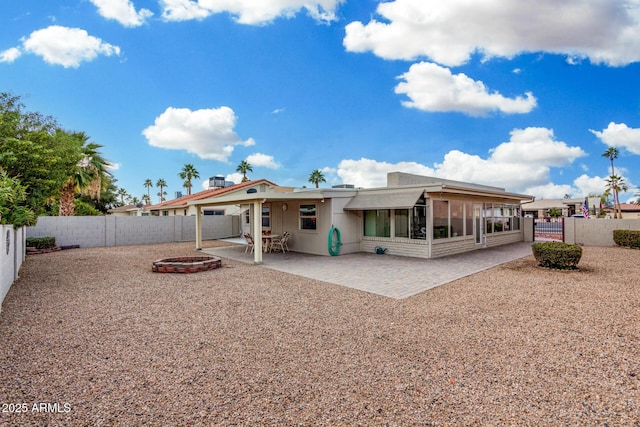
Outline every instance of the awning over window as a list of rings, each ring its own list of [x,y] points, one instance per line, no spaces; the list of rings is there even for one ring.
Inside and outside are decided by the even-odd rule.
[[[344,208],[346,210],[362,210],[385,209],[401,209],[412,208],[423,194],[424,190],[415,188],[408,190],[403,190],[399,189],[368,193],[364,191],[355,196]]]

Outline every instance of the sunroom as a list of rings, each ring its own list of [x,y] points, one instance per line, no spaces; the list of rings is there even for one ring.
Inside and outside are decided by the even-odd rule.
[[[362,190],[343,208],[352,212],[360,218],[361,226],[360,251],[373,252],[379,247],[394,255],[433,258],[493,246],[523,241],[520,204],[524,200],[532,200],[531,196],[509,193],[500,188],[443,180],[427,177],[421,177],[429,181],[422,185],[400,185],[378,189]]]

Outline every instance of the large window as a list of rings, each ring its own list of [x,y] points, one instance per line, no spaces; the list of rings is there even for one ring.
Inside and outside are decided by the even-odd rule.
[[[409,236],[409,209],[395,209],[395,237],[399,237],[408,238]]]
[[[411,238],[414,239],[426,240],[426,200],[423,194],[418,200],[412,210],[411,225]]]
[[[465,209],[465,236],[469,236],[473,235],[473,203],[471,202],[466,202],[464,203]]]
[[[443,200],[434,200],[432,204],[433,208],[433,235],[434,239],[446,238],[450,237],[449,216],[449,201]]]
[[[301,230],[316,230],[317,224],[317,208],[315,204],[309,204],[307,205],[300,205],[299,212],[299,222]]]
[[[270,226],[270,206],[268,205],[263,205],[262,208],[262,227],[269,228]]]
[[[451,237],[464,236],[464,204],[462,201],[452,200],[450,203],[450,223]]]
[[[390,209],[384,209],[382,210],[370,210],[364,211],[364,236],[379,237],[390,237]]]
[[[496,233],[516,230],[520,230],[520,205],[502,204],[486,204],[485,212],[486,216],[486,233]]]

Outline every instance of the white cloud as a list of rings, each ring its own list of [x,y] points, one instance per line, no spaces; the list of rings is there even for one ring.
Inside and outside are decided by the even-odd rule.
[[[240,172],[236,172],[234,173],[229,174],[226,176],[226,180],[229,181],[236,183],[241,183],[243,178],[243,174],[239,173]]]
[[[509,142],[502,143],[490,151],[489,156],[485,158],[455,150],[448,152],[441,163],[436,163],[433,168],[413,162],[401,162],[393,164],[364,158],[357,160],[344,160],[340,162],[337,173],[344,183],[365,187],[378,187],[386,185],[386,173],[393,171],[399,171],[500,187],[516,192],[525,192],[529,189],[548,186],[550,182],[550,168],[570,165],[576,159],[587,154],[578,147],[570,147],[564,142],[556,140],[551,130],[544,128],[513,129]],[[567,188],[556,191],[566,193]]]
[[[635,154],[640,154],[640,128],[629,128],[625,123],[617,124],[611,121],[607,128],[602,131],[589,130],[594,134],[605,144],[612,147],[623,147]]]
[[[291,17],[303,9],[313,18],[320,22],[330,22],[336,20],[336,9],[345,0],[318,0],[312,1],[302,0],[197,0],[161,0],[161,5],[163,10],[162,15],[165,20],[172,21],[180,21],[196,19],[200,20],[217,13],[228,13],[234,16],[238,23],[253,25],[259,25],[268,23],[279,17]]]
[[[48,63],[56,65],[61,65],[66,68],[77,68],[84,61],[90,61],[94,59],[99,55],[111,56],[120,54],[120,48],[116,46],[104,42],[100,39],[89,35],[86,31],[78,28],[71,28],[54,25],[40,30],[34,31],[27,39],[23,39],[23,44],[25,51],[41,56]]]
[[[126,27],[136,27],[146,23],[144,22],[154,14],[149,9],[141,9],[137,12],[133,3],[129,0],[90,0],[98,9],[99,14],[105,18],[115,20]]]
[[[510,58],[521,53],[530,52],[548,52],[566,55],[573,61],[587,57],[591,62],[619,66],[640,60],[640,1],[633,1],[541,0],[526,2],[518,0],[484,1],[451,0],[445,1],[403,0],[380,2],[377,9],[380,20],[372,19],[369,23],[353,22],[346,26],[346,34],[343,42],[346,49],[353,52],[371,52],[385,59],[411,59],[426,57],[438,63],[450,66],[456,66],[466,63],[472,54],[478,53],[485,58],[498,57]]]
[[[570,185],[566,184],[559,185],[551,183],[547,183],[547,184],[531,187],[526,188],[523,193],[526,194],[535,196],[536,199],[563,199],[567,195],[575,195],[575,188]]]
[[[106,166],[108,170],[112,171],[119,170],[121,165],[120,163],[110,163]]]
[[[529,113],[536,105],[536,99],[528,91],[524,97],[508,98],[496,92],[490,93],[487,87],[480,81],[476,81],[463,74],[453,75],[449,69],[427,62],[421,62],[412,65],[409,71],[398,77],[405,80],[396,86],[395,92],[399,94],[406,94],[411,100],[401,102],[404,106],[426,111],[439,112],[457,111],[474,116],[483,116],[491,112],[497,111],[508,114],[521,113]]]
[[[243,141],[235,132],[236,116],[231,108],[225,106],[215,109],[204,109],[192,111],[188,109],[168,107],[162,114],[155,119],[154,125],[148,127],[142,132],[152,146],[168,149],[183,150],[195,154],[203,159],[211,159],[224,162],[228,159],[237,145],[249,146],[254,144],[253,138]]]
[[[246,160],[251,166],[264,167],[272,169],[278,169],[281,165],[275,161],[273,156],[260,153],[255,153],[248,156]]]
[[[14,47],[1,52],[0,53],[0,62],[10,63],[14,62],[17,58],[21,56],[21,52],[18,48]]]
[[[379,162],[375,160],[364,158],[357,160],[342,160],[338,166],[337,173],[344,184],[352,184],[358,187],[381,187],[386,186],[386,176],[388,172],[400,171],[415,174],[433,176],[435,173],[434,169],[428,167],[414,162],[401,162],[393,164],[386,162]]]
[[[578,197],[582,197],[587,196],[590,194],[603,194],[606,189],[606,178],[597,176],[593,177],[583,174],[574,180],[573,184],[577,191],[570,193]]]

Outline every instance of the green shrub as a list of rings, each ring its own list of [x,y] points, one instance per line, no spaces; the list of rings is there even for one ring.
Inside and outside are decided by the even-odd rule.
[[[540,266],[549,268],[560,269],[575,269],[582,256],[582,248],[577,245],[573,245],[561,242],[539,242],[532,245],[533,254]]]
[[[640,248],[640,230],[613,230],[613,236],[614,242],[619,246],[634,248]]]
[[[50,249],[56,247],[55,237],[42,237],[38,238],[26,238],[26,247],[34,247],[37,249]]]

